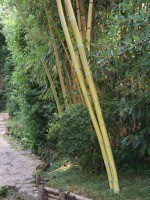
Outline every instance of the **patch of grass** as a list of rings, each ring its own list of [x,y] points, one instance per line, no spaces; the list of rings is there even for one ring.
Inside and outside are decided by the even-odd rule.
[[[4,187],[0,187],[0,197],[6,198],[7,196],[7,189]]]
[[[63,189],[64,190],[76,193],[77,194],[84,195],[95,200],[149,200],[150,198],[150,189],[149,182],[150,184],[150,179],[148,176],[148,169],[143,170],[143,172],[139,171],[122,172],[119,172],[119,177],[120,187],[121,189],[120,194],[115,194],[111,191],[109,190],[108,185],[107,178],[106,174],[102,173],[98,175],[99,174],[92,174],[85,171],[76,166],[71,165],[68,167],[64,167],[64,169],[60,168],[59,170],[58,166],[60,165],[57,162],[53,167],[46,172],[45,175],[49,180],[49,186],[53,188]],[[57,167],[58,169],[56,170]]]

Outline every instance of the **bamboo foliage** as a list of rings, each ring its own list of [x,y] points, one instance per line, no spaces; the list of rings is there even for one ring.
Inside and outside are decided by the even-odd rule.
[[[58,70],[59,77],[60,81],[61,88],[64,100],[65,105],[67,108],[66,97],[66,87],[64,81],[64,80],[62,72],[61,65],[58,52],[57,45],[56,45],[54,33],[52,28],[51,25],[53,21],[53,19],[51,15],[52,14],[49,14],[46,4],[46,0],[43,1],[45,11],[48,21],[49,28],[50,34],[52,40],[52,44],[54,52],[56,62]]]
[[[42,57],[38,51],[38,46],[34,37],[31,31],[26,19],[24,15],[21,7],[18,1],[19,0],[16,0],[16,6],[18,10],[26,28],[33,43],[36,50],[38,56],[39,56],[41,63],[43,66],[46,73],[48,79],[50,83],[50,85],[52,89],[53,94],[56,104],[59,114],[60,113],[62,112],[61,106],[59,100],[55,86],[52,78],[47,65],[45,61],[44,61]]]
[[[84,98],[86,105],[90,115],[91,119],[92,122],[97,135],[101,150],[104,161],[106,168],[106,169],[108,176],[109,183],[111,190],[113,187],[112,182],[112,178],[111,174],[110,167],[108,164],[108,160],[104,144],[100,129],[98,124],[97,119],[95,115],[94,110],[92,106],[89,98],[87,89],[85,83],[84,77],[82,72],[79,66],[78,60],[76,57],[76,55],[73,46],[69,33],[68,29],[64,15],[64,14],[61,2],[60,0],[56,0],[59,14],[62,26],[65,36],[66,40],[71,56],[73,63],[73,65],[75,69],[80,85]]]

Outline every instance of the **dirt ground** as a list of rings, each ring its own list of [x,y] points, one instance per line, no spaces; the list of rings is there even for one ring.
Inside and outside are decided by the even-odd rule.
[[[23,180],[24,180],[32,175],[36,168],[36,166],[41,162],[37,159],[29,158],[31,157],[26,155],[20,150],[15,151],[9,143],[5,138],[4,135],[6,132],[6,127],[9,117],[7,113],[2,113],[4,114],[0,114],[0,187],[5,186],[14,186],[19,183],[23,182]]]

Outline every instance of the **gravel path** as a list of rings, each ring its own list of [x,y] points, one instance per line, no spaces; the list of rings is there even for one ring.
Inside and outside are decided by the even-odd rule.
[[[9,117],[7,113],[3,113],[1,114],[0,115],[0,186],[16,186],[17,184],[22,182],[29,177],[31,177],[31,176],[35,170],[36,166],[40,164],[40,162],[36,157],[32,155],[31,158],[29,155],[25,155],[25,152],[21,151],[22,150],[15,151],[11,146],[4,138],[3,136],[6,132],[6,125]]]

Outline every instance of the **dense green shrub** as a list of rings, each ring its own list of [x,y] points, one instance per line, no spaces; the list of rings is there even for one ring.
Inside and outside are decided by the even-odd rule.
[[[67,110],[56,118],[54,122],[50,123],[49,126],[48,134],[47,136],[50,143],[52,143],[55,148],[59,150],[60,154],[65,157],[69,157],[72,161],[76,162],[83,166],[86,166],[87,168],[96,169],[99,167],[100,163],[100,159],[101,157],[97,139],[91,123],[91,122],[87,109],[82,105],[71,105],[73,106],[69,106]]]
[[[8,53],[7,46],[4,35],[2,32],[2,27],[0,23],[0,56],[1,54],[0,59],[0,111],[3,111],[5,108],[6,99],[5,92],[4,83],[3,83],[4,81],[3,80],[5,76],[4,71],[3,72],[4,68],[4,67],[7,57],[8,57]]]

